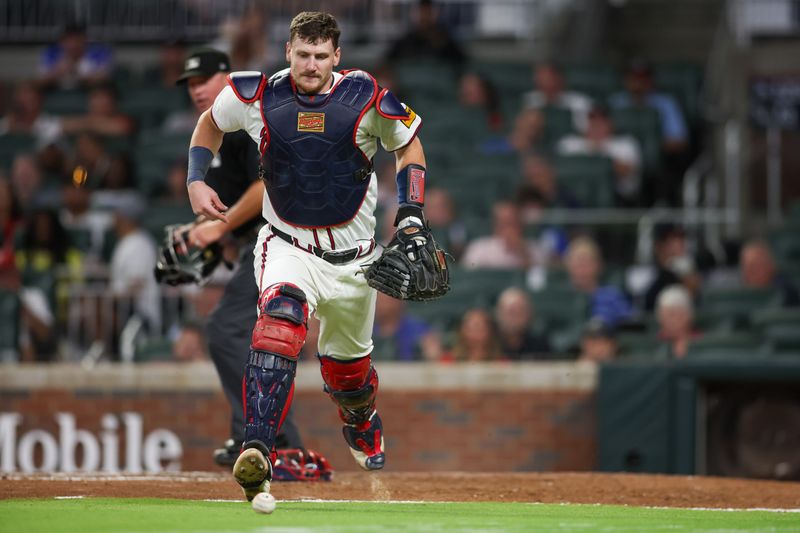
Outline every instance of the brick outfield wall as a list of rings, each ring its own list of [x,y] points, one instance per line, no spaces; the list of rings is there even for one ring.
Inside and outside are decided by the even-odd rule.
[[[553,371],[553,367],[526,368],[535,383],[522,383],[518,367],[497,371],[484,381],[436,374],[453,372],[453,367],[420,367],[416,369],[406,367],[394,374],[400,379],[393,382],[391,369],[382,371],[378,405],[384,424],[388,471],[466,470],[481,471],[519,471],[590,470],[596,466],[595,408],[593,387],[570,377],[570,369]],[[0,381],[0,413],[16,412],[23,415],[15,439],[34,429],[46,430],[58,440],[60,431],[55,418],[56,413],[73,413],[77,428],[87,430],[98,438],[102,435],[101,420],[104,414],[120,415],[128,411],[142,414],[144,436],[159,428],[169,429],[179,437],[183,449],[182,470],[215,470],[210,451],[226,438],[229,425],[228,407],[214,380],[213,370],[204,369],[202,383],[190,379],[178,368],[170,388],[167,381],[143,385],[130,379],[113,387],[75,381],[73,387],[55,387],[40,377],[16,380],[7,374]],[[335,406],[321,390],[321,382],[298,380],[293,413],[306,445],[325,454],[337,470],[357,470],[344,442]],[[124,457],[125,427],[119,424],[120,457]],[[438,382],[441,387],[429,390],[425,382]],[[469,370],[473,377],[481,374]]]

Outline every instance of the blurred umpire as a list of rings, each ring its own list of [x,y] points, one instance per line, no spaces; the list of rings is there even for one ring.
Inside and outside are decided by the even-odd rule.
[[[214,451],[214,461],[221,465],[233,465],[239,454],[244,437],[244,428],[242,396],[242,379],[250,348],[251,335],[256,321],[259,292],[255,283],[253,251],[258,232],[263,222],[261,215],[264,187],[258,177],[259,149],[244,130],[226,134],[220,150],[206,176],[205,182],[216,191],[223,203],[230,207],[226,213],[227,223],[217,220],[203,220],[193,225],[188,234],[188,242],[198,248],[204,248],[219,241],[227,232],[231,232],[239,244],[240,256],[239,264],[227,285],[218,304],[209,316],[206,332],[209,344],[209,350],[232,410],[231,430],[230,437],[220,449]],[[228,55],[216,50],[203,49],[195,52],[187,58],[183,73],[177,83],[187,85],[189,95],[198,112],[202,113],[211,107],[220,91],[227,85],[227,75],[231,70]],[[278,448],[302,448],[300,437],[290,412],[282,427],[282,434],[278,436]]]

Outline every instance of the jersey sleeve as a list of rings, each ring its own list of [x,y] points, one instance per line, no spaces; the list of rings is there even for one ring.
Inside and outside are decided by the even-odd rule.
[[[421,117],[414,112],[409,106],[402,104],[408,114],[408,118],[403,120],[399,120],[387,118],[380,115],[375,108],[370,109],[366,114],[364,118],[368,125],[371,134],[380,139],[381,144],[386,151],[392,152],[404,147],[410,143],[417,134],[422,122]]]
[[[228,84],[219,94],[212,105],[211,112],[212,118],[219,129],[226,133],[246,129],[246,121],[248,109],[251,104],[244,103],[237,97],[232,88]]]

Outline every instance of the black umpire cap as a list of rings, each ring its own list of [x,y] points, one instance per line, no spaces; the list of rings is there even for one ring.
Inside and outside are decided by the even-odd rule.
[[[218,72],[231,72],[230,61],[226,53],[213,49],[208,48],[195,51],[186,59],[184,66],[184,71],[175,83],[179,84],[185,82],[188,78],[197,76],[204,77],[208,77],[212,76]]]

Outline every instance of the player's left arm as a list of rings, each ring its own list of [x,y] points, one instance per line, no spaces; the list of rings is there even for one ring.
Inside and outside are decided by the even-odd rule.
[[[426,171],[424,151],[420,140],[416,135],[409,144],[395,151],[397,177],[396,175],[399,209],[394,223],[400,229],[411,224],[421,227],[425,226],[423,213]]]

